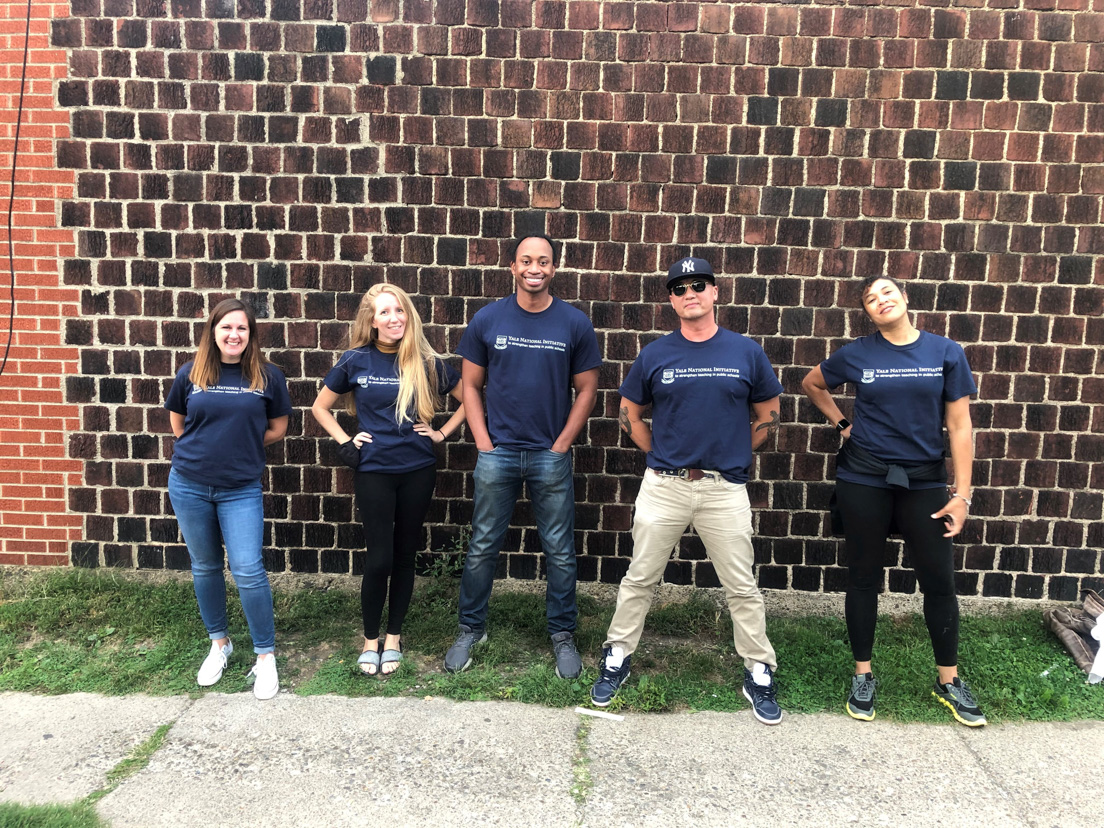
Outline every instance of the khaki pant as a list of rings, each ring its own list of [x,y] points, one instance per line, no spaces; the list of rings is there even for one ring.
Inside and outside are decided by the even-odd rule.
[[[645,474],[636,502],[633,526],[634,552],[630,566],[620,585],[615,612],[609,629],[606,646],[619,646],[628,654],[636,650],[655,591],[673,550],[688,526],[693,526],[703,542],[723,587],[733,623],[735,648],[749,670],[757,662],[762,662],[774,669],[777,665],[775,652],[766,635],[764,603],[753,573],[753,559],[751,509],[745,485],[729,483],[718,474],[696,481],[661,475],[649,469]]]

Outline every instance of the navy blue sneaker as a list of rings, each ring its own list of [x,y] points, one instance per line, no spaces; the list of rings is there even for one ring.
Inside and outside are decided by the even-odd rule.
[[[603,650],[602,660],[599,666],[600,676],[592,687],[591,694],[592,703],[598,707],[605,707],[609,706],[617,694],[620,688],[630,675],[631,655],[623,655],[621,648],[607,648]]]
[[[776,725],[782,721],[782,711],[776,700],[776,687],[770,667],[764,664],[756,663],[754,672],[744,669],[743,694],[752,705],[753,716],[761,722],[768,725]],[[763,676],[767,679],[765,684],[760,684],[756,679]]]

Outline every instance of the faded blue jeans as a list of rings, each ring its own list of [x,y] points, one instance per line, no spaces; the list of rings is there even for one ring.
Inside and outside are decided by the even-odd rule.
[[[460,587],[459,622],[478,632],[485,629],[487,611],[499,554],[523,483],[527,484],[547,569],[546,611],[549,635],[575,629],[577,616],[576,595],[577,566],[574,539],[575,511],[571,453],[560,454],[549,450],[511,450],[500,446],[489,452],[480,451],[474,473],[474,493],[472,533]]]
[[[273,603],[269,580],[262,561],[263,526],[262,488],[260,482],[237,488],[218,488],[198,483],[183,476],[174,469],[169,473],[168,486],[169,496],[190,555],[194,588],[201,615],[211,640],[227,637],[226,589],[223,571],[223,543],[230,569],[236,583],[256,654],[273,653],[275,640]]]

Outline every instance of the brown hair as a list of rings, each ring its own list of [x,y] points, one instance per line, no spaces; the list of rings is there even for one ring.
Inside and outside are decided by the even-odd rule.
[[[204,390],[218,382],[220,374],[220,353],[214,338],[215,328],[226,315],[238,311],[243,312],[247,318],[249,330],[249,340],[242,354],[240,363],[243,377],[249,381],[251,391],[263,391],[267,385],[268,373],[265,367],[269,362],[261,351],[257,334],[256,318],[250,306],[238,299],[228,298],[217,304],[208,318],[202,333],[189,378],[193,385]]]

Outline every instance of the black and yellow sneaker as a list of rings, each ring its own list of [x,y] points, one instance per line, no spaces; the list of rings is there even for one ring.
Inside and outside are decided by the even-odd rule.
[[[875,717],[875,692],[876,682],[870,672],[853,676],[851,691],[846,704],[846,712],[854,719],[865,721],[872,721]]]
[[[959,677],[955,677],[951,683],[942,684],[937,681],[934,686],[932,693],[940,702],[949,708],[957,721],[969,727],[977,727],[986,725],[987,721],[970,689]]]

